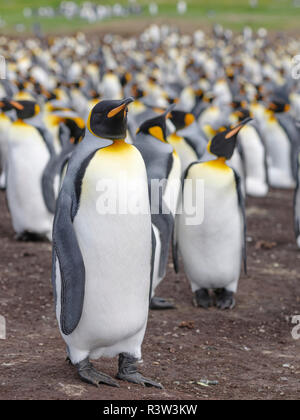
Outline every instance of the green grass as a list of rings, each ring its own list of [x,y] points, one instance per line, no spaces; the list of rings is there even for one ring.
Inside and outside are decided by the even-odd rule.
[[[186,0],[188,4],[188,13],[183,17],[179,18],[176,9],[177,0],[155,0],[159,5],[159,19],[177,18],[185,22],[190,21],[201,26],[205,27],[216,23],[220,23],[229,28],[240,30],[243,26],[248,25],[255,29],[264,26],[268,29],[273,30],[299,30],[300,8],[293,7],[294,0],[258,0],[259,4],[257,8],[254,9],[250,7],[249,0]],[[26,19],[22,16],[24,7],[36,8],[49,5],[57,7],[60,2],[59,0],[29,0],[25,1],[19,0],[0,0],[0,17],[5,20],[7,24],[5,28],[0,30],[2,32],[13,32],[16,24],[23,23],[28,31],[32,28],[33,23],[38,21],[45,32],[55,33],[56,32],[82,30],[88,29],[93,30],[99,28],[106,28],[110,22],[92,24],[91,25],[82,20],[77,18],[71,21],[61,17],[53,19],[41,18],[32,18]],[[133,25],[140,19],[154,20],[157,18],[150,18],[147,5],[152,1],[140,0],[139,3],[145,6],[144,12],[142,17],[133,17],[125,21],[131,20]],[[93,1],[102,4],[114,4],[117,0],[95,0]],[[122,4],[127,4],[128,0],[118,0]],[[83,1],[77,0],[77,4]]]

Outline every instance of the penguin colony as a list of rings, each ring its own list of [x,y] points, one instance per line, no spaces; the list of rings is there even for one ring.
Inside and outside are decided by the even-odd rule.
[[[270,188],[295,189],[295,231],[297,244],[300,248],[299,130],[300,86],[292,77],[292,57],[299,52],[299,43],[280,37],[271,44],[262,32],[256,36],[247,30],[237,35],[219,28],[210,37],[199,30],[192,35],[183,35],[173,28],[153,25],[139,36],[129,38],[107,35],[103,40],[86,38],[83,33],[75,36],[20,40],[0,38],[0,54],[7,59],[7,78],[0,81],[0,126],[1,188],[5,190],[16,240],[39,240],[45,238],[53,243],[53,261],[52,278],[58,324],[67,349],[68,358],[82,380],[93,385],[105,384],[118,387],[117,381],[95,369],[90,359],[119,356],[117,379],[160,388],[161,384],[143,376],[137,369],[148,318],[148,310],[175,309],[174,303],[156,296],[156,289],[165,277],[169,254],[172,249],[175,270],[182,266],[190,283],[195,307],[208,308],[214,305],[221,310],[234,309],[241,269],[247,270],[245,196],[265,197]],[[144,212],[99,212],[99,181],[118,181],[125,177],[133,185],[135,204],[143,205]],[[108,188],[106,197],[118,203],[133,199],[129,190],[123,188],[116,194]],[[195,222],[190,211],[191,203],[198,218]],[[159,185],[156,196],[152,191],[155,181]]]

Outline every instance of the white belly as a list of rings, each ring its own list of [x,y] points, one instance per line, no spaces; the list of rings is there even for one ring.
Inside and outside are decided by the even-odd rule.
[[[138,354],[142,342],[148,315],[151,267],[151,217],[149,211],[149,201],[145,165],[138,151],[132,146],[128,146],[130,150],[128,160],[123,156],[109,157],[104,161],[100,151],[92,160],[85,174],[83,182],[80,206],[74,221],[74,227],[82,254],[86,271],[85,293],[82,317],[76,329],[70,336],[64,337],[70,347],[98,357],[102,355],[112,356],[126,350]],[[138,192],[135,199],[147,203],[148,214],[100,214],[97,210],[97,202],[101,194],[97,191],[98,181],[102,179],[117,180],[120,175],[124,178],[127,174],[131,180],[143,178],[146,186]],[[118,203],[129,197],[130,193],[123,187],[116,198]]]
[[[53,217],[48,211],[45,205],[42,193],[41,180],[43,172],[49,160],[49,153],[43,140],[38,131],[24,124],[11,127],[8,157],[7,196],[10,211],[14,228],[17,233],[29,232],[44,235],[51,236]]]
[[[187,219],[191,216],[184,212],[178,218],[178,238],[179,250],[183,259],[185,270],[194,292],[200,288],[221,288],[225,287],[235,292],[240,274],[241,264],[242,240],[243,220],[238,204],[233,172],[229,169],[229,171],[211,172],[211,170],[197,170],[198,165],[191,169],[190,174],[195,178],[204,180],[204,219],[202,225],[188,225]]]
[[[270,184],[272,187],[279,188],[292,188],[296,185],[292,175],[291,154],[291,144],[285,132],[277,122],[267,124],[266,136],[265,134],[268,158],[268,172]]]
[[[268,192],[267,176],[266,171],[265,154],[265,150],[261,140],[258,135],[256,131],[252,126],[247,126],[241,131],[239,135],[239,140],[241,144],[243,150],[245,162],[246,182],[246,190],[247,194],[254,196],[265,196]]]

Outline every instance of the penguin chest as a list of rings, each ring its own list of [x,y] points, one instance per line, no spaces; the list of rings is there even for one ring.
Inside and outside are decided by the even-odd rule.
[[[274,119],[270,119],[267,125],[266,140],[268,159],[270,163],[269,172],[270,182],[272,186],[279,187],[294,187],[294,182],[292,172],[291,156],[292,150],[290,141],[286,133],[279,123]]]
[[[8,165],[7,194],[9,205],[13,220],[14,227],[17,232],[26,230],[34,232],[47,233],[51,231],[52,216],[48,212],[43,199],[41,181],[42,175],[50,157],[49,152],[45,144],[43,139],[37,129],[24,123],[13,123],[9,133]]]
[[[83,177],[79,208],[78,212],[74,220],[74,226],[85,265],[86,279],[84,304],[82,317],[76,333],[90,342],[89,346],[95,348],[111,345],[139,331],[145,324],[147,318],[151,267],[151,219],[149,209],[149,200],[145,165],[141,156],[135,147],[127,144],[114,142],[115,144],[97,152],[90,162]],[[138,211],[140,202],[146,211]],[[128,207],[122,207],[127,199]]]
[[[179,218],[178,234],[180,251],[182,255],[187,275],[192,283],[202,287],[213,288],[223,287],[237,280],[240,272],[241,262],[243,219],[239,207],[234,172],[226,165],[215,161],[195,165],[190,169],[187,180],[192,184],[189,191],[185,184],[183,213]],[[195,224],[191,218],[191,206],[188,206],[189,200],[196,200],[198,213],[203,214],[203,218],[196,218],[200,221]],[[203,182],[202,187],[197,185],[198,181]]]

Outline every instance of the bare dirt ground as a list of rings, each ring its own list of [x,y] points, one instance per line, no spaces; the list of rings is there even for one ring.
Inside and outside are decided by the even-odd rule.
[[[159,390],[121,383],[121,389],[105,387],[96,388],[82,383],[78,380],[76,373],[65,361],[65,349],[56,324],[50,280],[51,256],[51,246],[47,243],[19,243],[15,241],[3,192],[0,197],[0,314],[7,318],[7,340],[0,340],[0,399],[145,399],[300,399],[300,341],[294,341],[291,336],[291,317],[300,313],[300,254],[295,245],[292,218],[292,193],[288,191],[272,191],[267,199],[248,199],[248,206],[249,268],[249,274],[241,279],[236,309],[230,312],[220,312],[215,309],[206,311],[192,307],[192,298],[188,283],[184,275],[175,276],[170,265],[167,278],[160,290],[160,295],[172,297],[177,305],[177,310],[165,312],[151,312],[143,350],[144,361],[141,367],[143,373],[162,382],[165,389]],[[117,359],[97,361],[95,366],[114,377],[117,369]],[[207,387],[197,384],[202,379],[217,380],[219,385]]]

